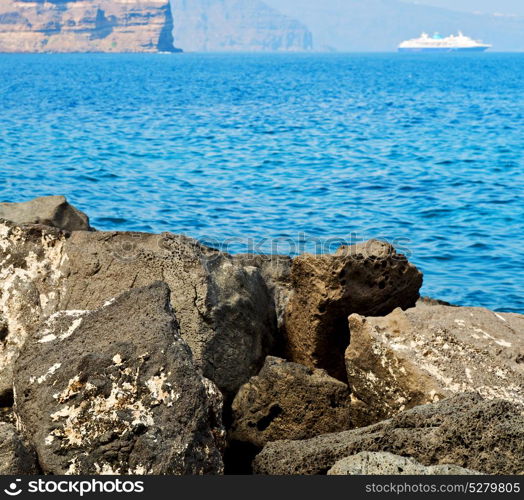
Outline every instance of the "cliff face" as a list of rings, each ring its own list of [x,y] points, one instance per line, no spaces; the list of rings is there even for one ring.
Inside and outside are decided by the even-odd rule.
[[[142,52],[175,51],[172,34],[173,20],[169,0],[34,0],[0,0],[0,52]]]
[[[272,51],[303,51],[312,49],[313,42],[311,32],[301,23],[280,13],[259,0],[171,0],[172,11],[175,22],[174,36],[176,45],[187,51],[242,51],[249,52]]]

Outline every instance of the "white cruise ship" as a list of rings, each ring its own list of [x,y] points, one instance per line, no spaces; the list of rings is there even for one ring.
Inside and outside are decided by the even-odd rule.
[[[454,52],[458,51],[463,52],[482,52],[492,47],[491,45],[482,43],[464,35],[461,31],[456,35],[451,35],[445,38],[437,33],[431,36],[424,32],[419,38],[403,41],[398,47],[398,52]]]

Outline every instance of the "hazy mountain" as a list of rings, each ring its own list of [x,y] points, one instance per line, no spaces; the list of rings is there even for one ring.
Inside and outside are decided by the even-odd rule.
[[[456,10],[469,12],[500,13],[508,15],[519,15],[524,16],[524,4],[523,0],[403,0],[406,2],[411,3],[415,3],[447,8],[452,10]]]
[[[423,31],[438,31],[445,34],[462,30],[469,36],[494,44],[494,50],[505,51],[524,50],[524,17],[512,17],[489,14],[476,14],[396,0],[265,0],[269,4],[278,8],[284,13],[300,19],[312,30],[316,50],[332,48],[341,51],[387,51],[394,50],[400,41],[417,36]],[[457,7],[465,8],[465,3],[458,0],[455,3]],[[429,3],[436,0],[422,0]],[[478,2],[484,6],[488,2]]]
[[[186,51],[299,51],[310,50],[313,44],[311,32],[299,21],[283,14],[259,0],[170,0],[174,21],[174,37],[176,46]]]

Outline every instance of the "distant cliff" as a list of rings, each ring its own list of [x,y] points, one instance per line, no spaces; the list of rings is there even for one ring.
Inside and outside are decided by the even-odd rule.
[[[311,33],[306,26],[292,18],[284,15],[259,0],[170,0],[175,21],[174,43],[186,51],[304,51],[312,49],[313,42]]]
[[[258,0],[170,0],[132,0],[0,0],[0,52],[144,52],[177,51],[176,46],[188,51],[302,51],[312,49],[312,35],[303,24],[282,14]]]
[[[169,0],[0,0],[0,52],[144,52],[175,51],[172,34],[173,20]]]

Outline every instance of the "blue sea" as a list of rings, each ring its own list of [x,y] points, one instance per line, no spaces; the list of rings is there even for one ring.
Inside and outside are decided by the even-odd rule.
[[[425,274],[424,294],[454,303],[524,313],[524,54],[436,55],[341,55],[99,55],[0,55],[0,201],[22,201],[41,195],[61,194],[90,215],[93,225],[100,230],[128,230],[184,233],[233,252],[258,251],[295,254],[304,251],[332,252],[339,243],[378,238],[394,242]]]

